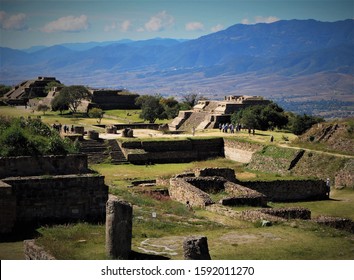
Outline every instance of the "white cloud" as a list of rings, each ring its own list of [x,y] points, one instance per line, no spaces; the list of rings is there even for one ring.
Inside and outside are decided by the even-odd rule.
[[[118,25],[115,21],[110,24],[105,26],[104,29],[105,32],[109,32],[118,30],[122,32],[128,32],[131,26],[131,21],[129,20],[125,20],[119,24]]]
[[[28,28],[26,24],[25,25],[26,15],[23,13],[16,14],[14,15],[10,15],[3,11],[0,11],[0,28],[6,30],[23,30]]]
[[[88,18],[86,15],[82,15],[78,17],[70,16],[63,17],[51,22],[47,23],[42,29],[43,32],[51,33],[54,32],[77,32],[85,30],[87,30],[89,26],[88,22]]]
[[[266,23],[272,23],[280,20],[280,19],[274,16],[265,17],[263,16],[255,16],[252,21],[247,18],[243,19],[241,22],[241,23],[246,24]]]
[[[122,32],[126,32],[130,29],[131,25],[131,21],[129,20],[125,20],[121,23],[120,27],[120,31]]]
[[[163,11],[151,17],[149,21],[145,23],[145,30],[151,32],[156,32],[161,31],[168,27],[172,26],[174,23],[174,17],[166,13],[168,12],[165,11]]]
[[[224,29],[224,26],[220,24],[218,24],[214,26],[211,28],[212,33],[213,32],[217,32]]]
[[[185,25],[185,29],[188,31],[200,31],[204,30],[204,25],[200,22],[190,22]]]

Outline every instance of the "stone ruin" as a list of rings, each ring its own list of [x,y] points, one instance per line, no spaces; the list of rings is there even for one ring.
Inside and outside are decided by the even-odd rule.
[[[310,210],[304,208],[294,207],[283,208],[277,209],[267,208],[267,201],[296,201],[309,200],[314,197],[322,197],[326,200],[325,191],[325,183],[320,180],[300,180],[267,182],[267,181],[242,182],[236,179],[234,171],[228,168],[207,168],[191,172],[177,175],[170,179],[168,188],[170,198],[186,205],[193,207],[201,207],[207,210],[224,215],[254,222],[259,220],[276,222],[291,219],[302,219],[306,220],[311,219],[311,214]],[[244,205],[253,206],[262,208],[257,210],[235,211],[230,208],[224,206],[242,206]],[[218,193],[225,193],[225,197],[216,202],[212,200],[210,194],[215,194]]]
[[[184,259],[187,260],[211,260],[207,241],[207,237],[203,236],[192,236],[186,238],[183,243],[183,249]]]
[[[8,234],[29,227],[37,226],[42,224],[65,223],[77,221],[102,222],[105,218],[105,205],[108,198],[108,187],[104,182],[104,177],[94,172],[88,168],[86,155],[78,154],[79,155],[56,156],[43,156],[31,157],[27,156],[15,157],[0,157],[0,234]]]
[[[184,111],[180,111],[178,116],[169,124],[169,128],[171,131],[182,130],[191,130],[193,127],[198,130],[210,128],[218,128],[220,123],[230,123],[231,114],[247,107],[258,105],[266,105],[271,102],[260,96],[226,96],[223,101],[207,100],[201,100],[194,106],[192,110]]]
[[[48,94],[45,91],[45,87],[51,82],[56,82],[60,84],[60,81],[53,77],[42,77],[40,76],[35,79],[22,82],[16,86],[4,95],[4,99],[7,104],[14,105],[26,105],[29,99],[33,99],[39,97],[44,97]]]

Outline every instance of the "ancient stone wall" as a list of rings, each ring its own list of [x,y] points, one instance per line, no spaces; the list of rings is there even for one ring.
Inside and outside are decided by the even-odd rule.
[[[94,92],[92,96],[92,103],[99,106],[100,108],[104,110],[117,109],[137,109],[140,107],[135,104],[135,99],[140,96],[136,94],[121,94],[120,95],[118,91],[106,90],[101,90]]]
[[[50,254],[50,253],[45,251],[44,248],[41,247],[35,244],[35,240],[24,240],[24,255],[26,260],[55,260],[55,257]]]
[[[87,156],[82,154],[76,154],[74,155],[68,155],[64,156],[56,155],[41,156],[35,157],[26,156],[20,157],[0,157],[0,178],[19,176],[34,176],[41,175],[74,174],[88,173],[89,171],[87,164]]]
[[[354,233],[354,221],[350,220],[352,219],[335,217],[324,216],[320,216],[315,219],[316,224],[317,223],[323,225],[332,227],[338,229],[347,231],[351,233]]]
[[[238,183],[244,186],[257,191],[267,196],[268,201],[295,201],[318,200],[327,199],[326,192],[326,183],[321,180],[277,180],[275,181],[244,181]]]
[[[13,193],[12,191],[12,187],[8,184],[2,181],[0,181],[0,234],[2,233],[6,233],[11,232],[16,220],[16,197]]]
[[[222,177],[228,181],[233,182],[237,181],[236,180],[235,172],[233,169],[229,168],[202,168],[204,169],[200,169],[196,170],[195,175],[195,176],[200,177],[210,177],[215,176]]]
[[[91,221],[104,221],[105,213],[105,206],[108,196],[108,188],[104,183],[104,177],[94,173],[87,168],[87,155],[70,155],[68,156],[19,157],[0,158],[0,172],[1,176],[0,185],[0,234],[9,233],[13,231],[19,230],[23,227],[45,223],[68,222],[80,220]]]
[[[228,193],[229,197],[224,198],[219,202],[223,205],[227,205],[231,206],[242,205],[259,206],[263,207],[267,205],[267,197],[263,194],[254,190],[245,187],[231,182],[227,182],[224,184],[225,190],[225,192]]]
[[[213,204],[213,202],[207,193],[206,193],[190,184],[181,178],[172,178],[170,181],[169,194],[172,199],[182,203],[186,205],[189,201],[189,205],[193,207],[204,207],[208,205]]]
[[[244,163],[249,163],[251,160],[252,156],[256,151],[260,151],[263,147],[263,145],[259,143],[255,143],[240,141],[236,139],[224,138],[224,150],[225,158]]]
[[[51,223],[56,222],[83,220],[88,221],[104,221],[105,213],[105,204],[108,198],[108,188],[104,183],[104,177],[93,174],[86,174],[82,175],[64,175],[48,176],[26,177],[17,177],[7,178],[2,181],[12,186],[12,192],[16,199],[16,221],[17,225],[24,223],[40,223],[47,222]]]
[[[218,193],[224,191],[224,185],[226,181],[225,179],[221,177],[214,176],[212,177],[185,177],[184,180],[188,183],[207,193]]]
[[[223,156],[223,138],[215,138],[213,139],[189,139],[183,140],[161,141],[129,141],[120,143],[123,152],[128,161],[135,164],[158,163],[173,163],[188,162]]]

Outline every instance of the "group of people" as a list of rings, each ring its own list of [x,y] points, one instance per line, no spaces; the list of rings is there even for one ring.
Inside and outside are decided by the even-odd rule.
[[[67,125],[62,126],[62,125],[60,122],[59,124],[55,123],[52,126],[52,128],[56,130],[60,133],[60,132],[64,132],[65,134],[70,132],[73,133],[74,133],[74,125],[71,126],[71,127]]]
[[[235,133],[235,131],[236,129],[236,132],[241,131],[242,126],[240,125],[242,124],[237,124],[235,125],[231,123],[229,124],[230,123],[226,123],[224,124],[220,123],[219,126],[219,130],[225,133],[231,132],[229,133]]]

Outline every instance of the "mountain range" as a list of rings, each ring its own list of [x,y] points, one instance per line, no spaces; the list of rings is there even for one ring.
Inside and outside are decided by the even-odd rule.
[[[260,95],[287,103],[291,100],[297,102],[305,101],[338,100],[346,102],[346,107],[354,105],[353,95],[354,53],[354,19],[334,22],[321,22],[313,20],[290,20],[276,22],[269,24],[261,23],[253,25],[236,24],[224,30],[192,40],[181,40],[157,38],[143,41],[134,41],[128,40],[55,45],[50,47],[37,46],[26,50],[18,50],[0,47],[0,83],[12,84],[39,76],[54,76],[66,84],[83,84],[95,87],[123,87],[141,93],[161,93],[175,96],[191,92],[197,92],[207,97],[220,98],[227,94],[243,94]]]

